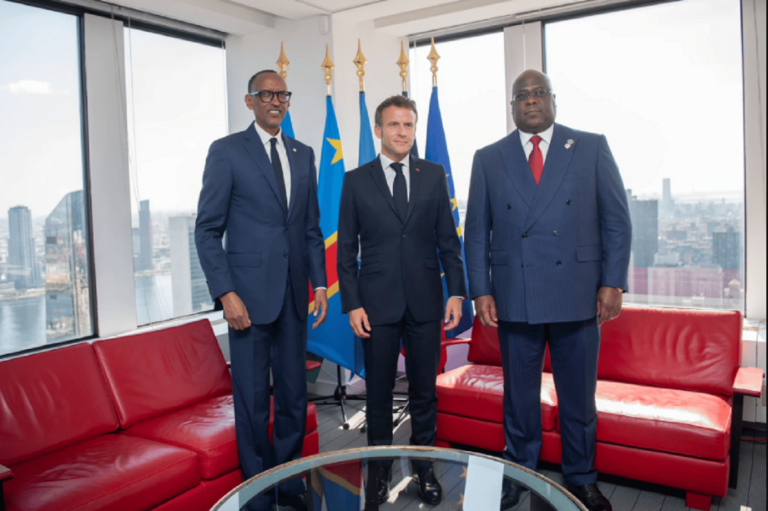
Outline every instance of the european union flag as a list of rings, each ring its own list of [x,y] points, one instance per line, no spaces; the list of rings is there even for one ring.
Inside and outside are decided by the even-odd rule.
[[[295,139],[290,112],[289,110],[281,124],[281,128],[284,133],[288,136]]]
[[[418,148],[416,139],[414,137],[414,142],[412,147],[410,151],[410,155],[415,158],[418,158]],[[404,97],[408,98],[409,96],[407,91],[403,91],[402,94]]]
[[[438,99],[438,89],[435,85],[432,90],[429,110],[426,143],[426,150],[425,159],[442,165],[445,169],[452,203],[454,220],[461,243],[462,251],[462,257],[465,258],[463,236],[461,230],[458,203],[455,196],[455,188],[445,134]],[[474,316],[471,300],[467,299],[462,303],[462,318],[458,326],[453,330],[445,332],[447,338],[455,337],[471,328]],[[448,293],[443,279],[444,292]],[[467,279],[465,266],[465,280]]]
[[[327,317],[324,323],[316,329],[311,328],[312,320],[308,320],[308,350],[354,372],[360,376],[363,372],[363,359],[355,357],[354,335],[347,319],[341,312],[341,300],[337,272],[337,238],[339,205],[343,180],[345,172],[341,142],[332,99],[329,95],[326,99],[327,112],[319,170],[318,187],[318,198],[321,216],[320,226],[325,238],[326,266],[328,288],[327,292],[329,304]],[[314,294],[311,289],[309,311],[313,309]]]

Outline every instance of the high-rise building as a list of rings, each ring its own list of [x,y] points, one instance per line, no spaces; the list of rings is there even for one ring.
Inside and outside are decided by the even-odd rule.
[[[713,254],[712,259],[714,263],[726,270],[740,270],[743,266],[743,258],[742,251],[743,245],[741,239],[741,233],[737,231],[730,225],[726,231],[716,231],[712,233],[712,246]]]
[[[136,259],[135,270],[138,271],[151,270],[153,267],[152,255],[153,257],[151,218],[149,200],[144,200],[140,202],[139,219],[139,232],[140,246],[138,258]]]
[[[42,286],[42,278],[39,264],[35,251],[31,213],[28,207],[22,206],[17,206],[9,209],[8,213],[9,221],[8,258],[8,272],[17,289],[27,289]]]
[[[46,321],[47,339],[59,341],[91,335],[92,331],[90,297],[88,255],[88,235],[83,191],[77,191],[67,194],[45,220],[44,232],[45,238],[45,257]]]
[[[672,215],[674,212],[674,201],[672,197],[671,190],[671,178],[663,178],[663,192],[661,206],[661,213],[665,215]]]
[[[648,267],[653,266],[655,254],[658,252],[658,200],[639,200],[631,194],[631,190],[627,190],[630,213],[632,224],[632,251],[634,255],[634,267]]]
[[[173,305],[174,317],[182,316],[209,309],[213,306],[205,277],[200,264],[194,239],[195,215],[183,215],[169,218],[169,232]]]

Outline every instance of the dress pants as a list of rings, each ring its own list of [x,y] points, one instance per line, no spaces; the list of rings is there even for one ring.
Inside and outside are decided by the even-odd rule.
[[[229,337],[237,445],[244,481],[262,472],[300,457],[304,439],[307,404],[306,369],[307,320],[299,319],[289,275],[281,312],[276,320],[270,324],[256,325],[241,331],[229,329]],[[270,409],[270,365],[272,369],[274,400],[274,426],[271,444],[268,432]],[[280,491],[296,495],[304,490],[301,480],[297,478],[280,486]],[[275,495],[253,499],[249,507],[253,510],[268,509]]]
[[[572,485],[579,486],[596,483],[597,474],[594,464],[597,417],[595,398],[600,335],[595,318],[583,321],[542,324],[500,321],[498,330],[504,377],[504,426],[506,445],[504,458],[533,470],[537,464],[542,443],[542,427],[540,391],[546,344],[549,344],[551,364],[558,398],[558,412],[563,446],[562,469],[565,480]]]
[[[433,446],[436,438],[437,401],[436,380],[440,357],[441,335],[441,320],[422,323],[416,321],[407,307],[403,317],[399,322],[380,325],[371,325],[371,337],[362,340],[366,378],[367,433],[369,446],[392,446],[393,436],[393,393],[402,337],[405,350],[406,372],[409,384],[409,402],[412,434],[410,440],[410,445]],[[414,463],[415,470],[425,464]]]

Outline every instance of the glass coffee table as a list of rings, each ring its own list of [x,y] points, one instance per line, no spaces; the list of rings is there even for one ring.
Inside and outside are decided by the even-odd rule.
[[[530,491],[530,498],[524,492],[519,511],[587,511],[577,499],[556,483],[533,471],[491,456],[450,449],[407,446],[371,447],[326,453],[294,461],[264,472],[238,486],[222,498],[210,511],[267,511],[273,509],[272,503],[283,506],[276,509],[292,509],[283,497],[282,488],[306,488],[305,502],[309,511],[373,511],[433,509],[438,510],[494,511],[500,509],[503,479],[509,479]],[[431,461],[436,475],[443,488],[443,501],[435,506],[426,505],[418,498],[416,485],[412,480],[411,463],[418,460]],[[365,496],[369,464],[392,462],[392,477],[389,501],[379,505],[366,504]]]

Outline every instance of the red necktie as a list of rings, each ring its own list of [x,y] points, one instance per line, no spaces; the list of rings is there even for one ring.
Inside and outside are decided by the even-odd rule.
[[[536,135],[530,138],[533,145],[533,149],[529,156],[529,165],[537,185],[539,184],[543,170],[544,164],[543,156],[539,144],[542,139],[540,136]]]

